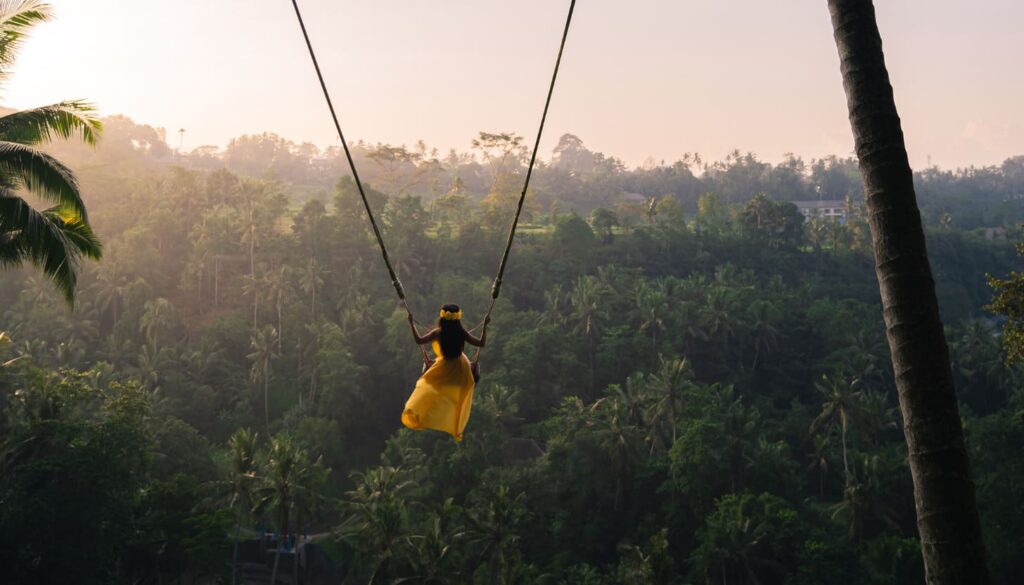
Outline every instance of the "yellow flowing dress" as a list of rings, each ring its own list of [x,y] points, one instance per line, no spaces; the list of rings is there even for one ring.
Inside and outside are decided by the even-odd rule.
[[[437,357],[432,366],[419,378],[402,414],[402,421],[405,426],[414,430],[430,429],[446,432],[453,436],[457,442],[462,440],[464,430],[469,418],[475,384],[469,359],[464,353],[457,358],[449,359],[443,356],[439,342],[435,340],[431,343],[433,351]]]

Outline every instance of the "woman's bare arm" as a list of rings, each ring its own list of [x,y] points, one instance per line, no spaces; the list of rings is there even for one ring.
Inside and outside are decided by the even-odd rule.
[[[471,345],[482,348],[486,346],[487,331],[487,327],[491,320],[489,313],[485,318],[482,331],[481,336],[478,338],[468,331],[466,331],[466,341]]]
[[[439,333],[439,329],[433,329],[421,337],[416,327],[415,321],[411,313],[408,318],[414,339],[418,345],[421,345],[429,343],[437,339]]]

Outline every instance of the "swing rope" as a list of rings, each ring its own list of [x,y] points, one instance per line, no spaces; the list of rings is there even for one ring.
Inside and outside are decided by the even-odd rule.
[[[405,309],[411,314],[407,303],[404,289],[391,263],[387,248],[366,195],[347,142],[345,138],[337,115],[303,19],[297,0],[292,0],[293,7],[324,96],[341,143],[361,199],[375,236],[394,288]]]
[[[532,154],[529,163],[523,186],[518,202],[516,212],[509,230],[506,244],[492,288],[490,307],[486,314],[490,314],[499,295],[505,270],[512,246],[534,168],[549,109],[567,39],[571,26],[576,0],[571,1],[553,72]]]
[[[297,0],[292,0],[292,4],[320,85],[357,188],[387,269],[393,286],[406,313],[412,318],[412,312],[407,302],[404,289],[392,265],[387,248],[367,197],[341,126],[306,27]],[[428,362],[430,358],[426,350],[422,345],[418,345],[424,363]]]
[[[329,110],[364,207],[368,217],[394,288],[406,312],[412,317],[412,312],[408,305],[403,287],[391,263],[386,245],[368,201],[347,142],[345,138],[328,90],[298,4],[298,0],[292,0],[292,4]],[[567,39],[571,26],[576,0],[571,0],[553,72],[542,115],[523,186],[508,234],[506,243],[492,287],[490,303],[484,319],[490,315],[499,296],[507,263],[514,240],[535,164]],[[425,362],[429,359],[425,349],[420,346]],[[481,352],[478,347],[473,362],[477,361]]]
[[[496,302],[499,297],[504,274],[515,236],[536,161],[549,109],[556,83],[567,39],[571,26],[576,0],[571,0],[559,48],[539,126],[524,182],[513,219],[509,230],[506,243],[492,287],[491,300],[483,321],[471,331],[478,329],[492,312]],[[483,348],[477,347],[472,362],[477,363]]]

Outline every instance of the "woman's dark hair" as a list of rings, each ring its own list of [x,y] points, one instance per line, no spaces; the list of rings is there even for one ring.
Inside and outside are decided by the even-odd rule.
[[[466,332],[462,324],[461,320],[448,320],[443,318],[439,318],[438,325],[440,332],[438,340],[441,347],[442,354],[445,358],[450,359],[458,358],[464,352],[466,337]],[[444,304],[440,310],[455,313],[460,312],[460,306],[453,304]]]

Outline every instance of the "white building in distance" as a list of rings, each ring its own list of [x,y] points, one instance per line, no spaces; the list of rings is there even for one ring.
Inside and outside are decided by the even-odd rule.
[[[816,217],[826,219],[831,219],[843,223],[846,219],[846,201],[835,200],[831,201],[792,201],[805,218]]]

